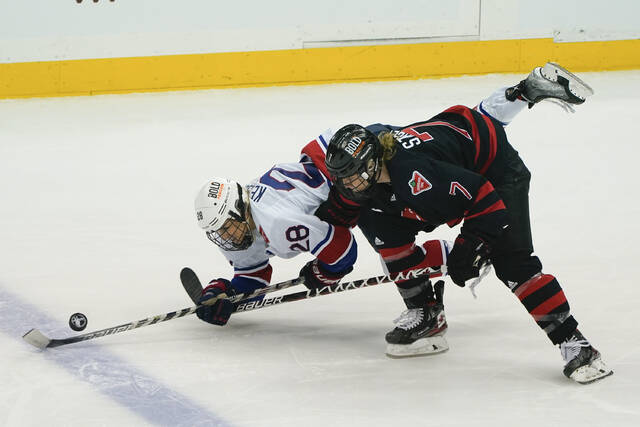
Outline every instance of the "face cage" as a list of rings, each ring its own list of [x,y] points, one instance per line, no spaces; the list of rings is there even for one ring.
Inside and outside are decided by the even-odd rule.
[[[355,188],[351,187],[346,187],[343,179],[351,177],[336,177],[334,180],[339,192],[346,196],[351,200],[358,201],[363,201],[370,198],[372,190],[380,175],[380,168],[378,162],[373,159],[368,159],[366,170],[357,171],[357,175],[361,178],[361,181]]]
[[[220,248],[226,251],[236,251],[248,249],[252,244],[254,239],[249,224],[245,221],[239,221],[230,219],[232,220],[227,220],[229,224],[225,223],[221,228],[215,231],[207,231],[206,234],[208,238]],[[237,244],[236,241],[232,238],[242,232],[242,240]]]

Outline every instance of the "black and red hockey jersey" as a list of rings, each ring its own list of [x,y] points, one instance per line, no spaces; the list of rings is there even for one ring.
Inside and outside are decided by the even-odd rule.
[[[377,135],[382,131],[391,131],[397,142],[397,153],[386,163],[392,184],[377,184],[376,197],[367,204],[372,207],[420,220],[435,226],[446,223],[453,226],[464,220],[463,230],[477,234],[487,240],[495,240],[508,225],[505,205],[495,190],[493,183],[501,181],[503,159],[501,147],[509,146],[502,126],[488,117],[464,106],[454,106],[428,120],[401,127],[376,124],[366,127]]]

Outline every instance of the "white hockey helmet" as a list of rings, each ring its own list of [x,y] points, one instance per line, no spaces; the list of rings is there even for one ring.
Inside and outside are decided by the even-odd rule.
[[[195,199],[195,208],[198,224],[206,233],[208,238],[221,248],[230,251],[247,249],[253,242],[253,231],[247,219],[249,200],[248,192],[239,183],[223,178],[216,177],[208,181],[201,189]]]

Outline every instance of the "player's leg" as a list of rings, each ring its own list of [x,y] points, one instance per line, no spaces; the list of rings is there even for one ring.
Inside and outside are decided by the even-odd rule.
[[[530,107],[543,100],[554,100],[559,102],[572,111],[571,107],[568,104],[578,105],[584,103],[587,97],[593,95],[593,89],[578,77],[558,64],[550,62],[541,67],[536,67],[526,78],[516,85],[506,90],[505,95],[508,100],[514,101],[520,99],[528,102]]]
[[[510,88],[506,87],[501,87],[482,100],[475,108],[479,112],[496,120],[504,126],[508,125],[520,112],[526,108],[528,104],[527,101],[520,99],[508,100],[505,95],[505,92]]]
[[[584,337],[577,328],[578,323],[570,312],[570,307],[561,285],[553,275],[543,273],[540,261],[533,253],[529,213],[528,195],[530,174],[522,161],[514,150],[508,157],[505,181],[496,185],[496,189],[506,205],[510,221],[510,226],[505,234],[496,245],[491,257],[497,276],[506,284],[527,310],[540,328],[545,332],[552,343],[559,346],[565,362],[564,374],[578,382],[585,383],[591,382],[611,374],[611,370],[606,367],[600,358],[600,354]]]
[[[396,327],[386,335],[387,347],[387,354],[392,357],[399,357],[438,353],[448,349],[448,345],[443,336],[447,329],[446,317],[444,313],[443,296],[444,283],[440,281],[433,285],[429,279],[415,278],[396,282],[397,288],[407,308],[395,321]],[[424,222],[369,210],[363,210],[358,225],[374,248],[380,255],[386,270],[390,273],[397,273],[418,268],[439,266],[445,264],[448,251],[448,242],[437,240],[426,241],[423,245],[415,245],[415,235],[426,227]]]
[[[536,67],[527,77],[515,86],[499,88],[483,100],[476,106],[476,110],[498,121],[506,127],[527,105],[531,107],[542,100],[554,100],[560,104],[569,111],[573,111],[569,104],[582,104],[588,96],[593,95],[593,90],[577,76],[555,63],[548,63],[543,67]]]

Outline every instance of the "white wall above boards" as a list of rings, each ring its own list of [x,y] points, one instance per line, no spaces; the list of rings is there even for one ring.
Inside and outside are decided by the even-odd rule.
[[[405,0],[396,2],[384,1],[351,1],[332,0],[324,2],[312,14],[317,18],[302,25],[303,47],[344,46],[358,44],[376,44],[455,40],[475,40],[479,37],[480,27],[480,0]],[[327,3],[331,4],[331,8],[326,8]]]
[[[640,25],[638,21],[640,14],[640,0],[563,0],[510,1],[502,0],[482,0],[480,40],[539,38],[553,38],[558,42],[603,41],[608,40],[623,40],[640,38]]]
[[[403,0],[399,2],[384,0],[326,0],[319,2],[294,0],[246,1],[179,0],[100,0],[95,3],[91,0],[32,0],[26,1],[0,0],[0,62],[18,62],[98,58],[289,49],[322,46],[421,41],[436,38],[477,39],[479,35],[480,0]]]

